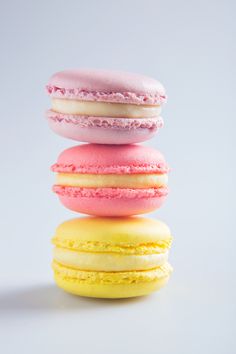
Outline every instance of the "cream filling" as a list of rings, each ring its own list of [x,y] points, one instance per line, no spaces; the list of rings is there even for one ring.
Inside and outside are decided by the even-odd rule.
[[[168,182],[168,174],[127,174],[123,175],[113,174],[75,174],[77,173],[71,174],[58,173],[56,176],[56,184],[58,185],[79,187],[96,188],[110,188],[114,187],[119,188],[145,188],[166,186]]]
[[[168,256],[168,251],[159,254],[143,255],[126,255],[111,253],[100,253],[80,252],[56,247],[53,251],[53,255],[55,260],[59,263],[63,265],[82,270],[101,271],[106,271],[110,272],[117,271],[126,271],[145,270],[152,269],[158,267],[167,262]]]
[[[156,105],[139,105],[129,104],[115,103],[95,102],[74,100],[68,99],[64,99],[52,98],[52,110],[60,113],[67,114],[72,114],[92,116],[113,117],[136,118],[150,118],[159,116],[161,111],[161,107]]]

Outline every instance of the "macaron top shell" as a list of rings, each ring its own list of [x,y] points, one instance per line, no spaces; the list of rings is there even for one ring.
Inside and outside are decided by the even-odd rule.
[[[169,168],[162,154],[158,151],[149,147],[138,145],[120,145],[122,146],[112,145],[85,144],[66,149],[60,154],[56,163],[51,168],[53,172],[65,173],[112,174],[144,174],[153,173],[164,174],[168,172]]]
[[[167,99],[164,87],[160,82],[147,76],[119,71],[88,69],[76,69],[74,70],[67,70],[56,73],[51,77],[46,88],[47,91],[50,96],[56,98],[61,98],[74,99],[86,101],[95,101],[123,103],[150,105],[162,105]]]
[[[76,246],[82,242],[90,242],[107,243],[111,245],[123,244],[127,248],[132,245],[132,246],[149,244],[153,245],[157,244],[166,248],[169,248],[172,240],[170,229],[164,222],[154,219],[150,219],[138,217],[108,218],[104,217],[86,217],[82,218],[76,218],[65,222],[58,226],[53,241],[54,245],[70,248],[76,248]]]

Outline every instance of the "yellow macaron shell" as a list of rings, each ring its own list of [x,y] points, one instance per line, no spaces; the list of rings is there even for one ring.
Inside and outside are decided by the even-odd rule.
[[[137,217],[110,218],[102,217],[84,217],[69,220],[59,225],[53,238],[52,241],[55,246],[79,251],[94,252],[113,252],[121,254],[144,254],[161,253],[170,248],[172,240],[171,232],[167,225],[159,220]]]
[[[64,99],[52,98],[52,110],[60,113],[67,114],[85,115],[89,116],[110,117],[115,117],[138,118],[150,118],[159,116],[161,111],[161,107],[157,105],[139,105],[131,104],[113,103],[81,101],[77,100],[69,99]]]
[[[57,285],[66,291],[76,295],[100,298],[126,298],[146,295],[152,292],[160,289],[165,286],[169,279],[169,277],[172,271],[172,267],[167,263],[160,267],[153,270],[125,272],[98,272],[77,270],[63,266],[54,261],[53,263],[54,277]]]
[[[74,173],[72,174],[58,173],[56,176],[56,184],[64,186],[84,187],[91,188],[110,188],[114,187],[119,188],[150,188],[166,186],[168,182],[168,178],[167,174],[131,174],[127,175],[109,174],[78,174]]]

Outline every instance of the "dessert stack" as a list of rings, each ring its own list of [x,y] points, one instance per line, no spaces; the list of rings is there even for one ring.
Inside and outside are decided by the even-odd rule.
[[[162,154],[157,150],[138,144],[153,137],[164,124],[160,115],[162,106],[166,100],[165,88],[157,81],[142,75],[106,70],[68,70],[57,73],[51,77],[46,88],[52,102],[52,108],[47,111],[47,119],[51,129],[63,137],[86,143],[68,148],[61,153],[51,168],[56,174],[56,181],[52,189],[65,207],[75,212],[90,215],[72,219],[63,223],[57,228],[52,241],[54,245],[53,258],[53,268],[55,280],[58,286],[71,293],[83,296],[106,298],[122,298],[146,295],[164,286],[167,282],[172,270],[167,258],[172,240],[170,230],[166,224],[158,220],[138,216],[158,209],[164,202],[168,194],[168,176],[169,168]]]

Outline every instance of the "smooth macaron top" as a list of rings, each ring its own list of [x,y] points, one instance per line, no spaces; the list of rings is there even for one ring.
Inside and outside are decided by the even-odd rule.
[[[67,70],[56,73],[51,77],[46,87],[47,92],[51,97],[58,98],[74,99],[86,101],[95,101],[123,103],[149,105],[162,105],[167,99],[164,87],[162,85],[159,81],[146,76],[127,72],[106,70],[86,69],[76,69],[74,70]]]
[[[66,149],[60,154],[56,163],[51,168],[53,172],[65,173],[112,174],[144,174],[152,173],[165,174],[170,170],[163,156],[159,151],[152,148],[140,145],[107,145],[85,144]]]
[[[115,245],[119,244],[125,247],[148,244],[153,245],[157,244],[164,247],[169,248],[172,240],[170,229],[164,222],[154,219],[150,219],[138,217],[109,218],[103,217],[85,217],[83,218],[76,218],[65,222],[58,226],[53,239],[53,243],[58,246],[72,248],[76,248],[82,242],[86,242],[107,243],[110,245]]]

